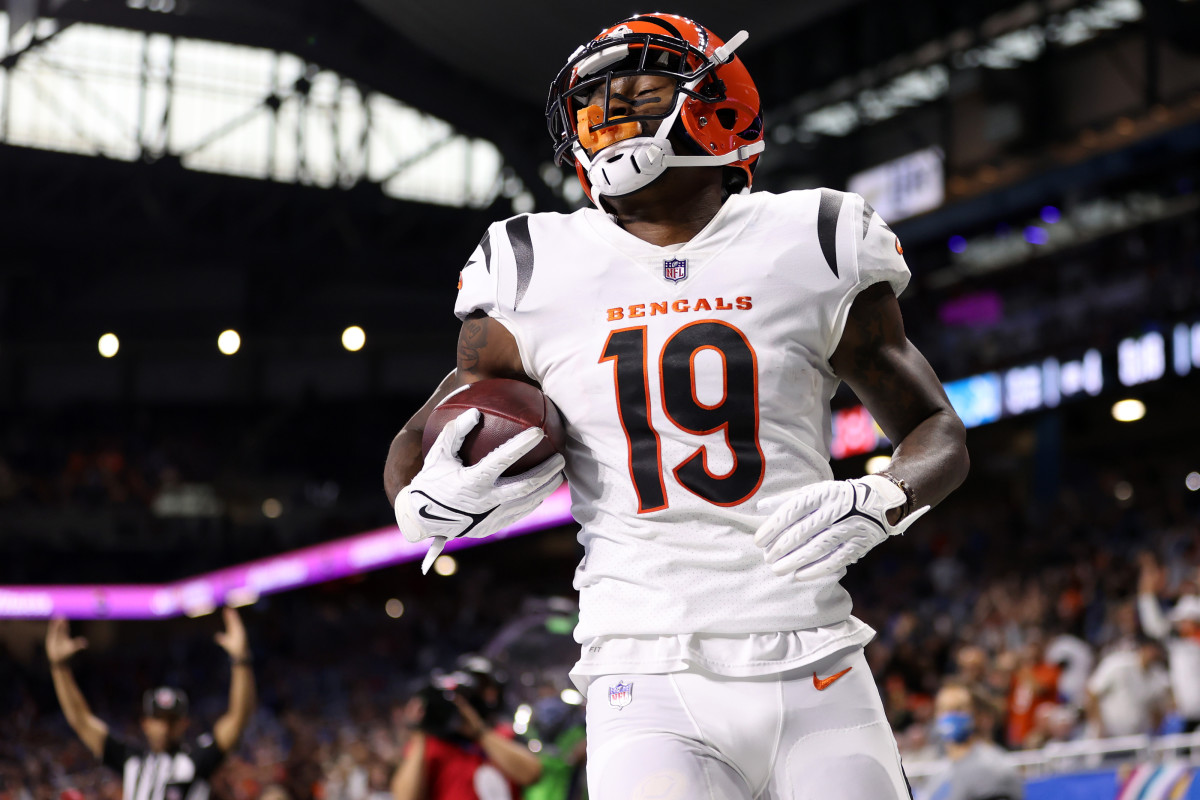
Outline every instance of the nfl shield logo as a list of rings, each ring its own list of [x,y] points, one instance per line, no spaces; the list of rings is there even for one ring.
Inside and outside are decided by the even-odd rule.
[[[677,283],[687,277],[687,259],[664,259],[664,277],[668,280]]]
[[[621,682],[609,687],[609,702],[611,706],[620,710],[629,705],[633,698],[633,682]]]

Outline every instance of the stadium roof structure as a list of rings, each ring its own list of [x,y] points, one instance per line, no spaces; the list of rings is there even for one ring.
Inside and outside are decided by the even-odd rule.
[[[217,330],[237,328],[245,335],[244,359],[310,368],[347,324],[367,330],[372,390],[411,394],[443,375],[458,326],[450,312],[456,273],[488,223],[513,213],[568,210],[583,197],[577,180],[552,165],[543,115],[545,88],[570,51],[634,7],[525,0],[518,4],[465,0],[443,5],[407,0],[10,0],[0,20],[0,214],[12,231],[0,280],[0,375],[0,402],[39,400],[35,387],[88,386],[99,335],[120,334],[126,374],[112,378],[114,400],[169,381],[142,380],[151,358],[175,370],[209,356]],[[946,190],[944,208],[901,222],[906,243],[929,243],[959,231],[966,213],[997,216],[996,194],[1011,189],[1009,206],[1029,201],[1015,181],[1054,144],[1089,157],[1084,138],[1105,125],[1124,146],[1120,115],[1145,116],[1150,133],[1186,121],[1170,103],[1185,104],[1179,66],[1200,40],[1200,3],[1127,0],[808,0],[733,4],[692,0],[678,8],[725,36],[744,28],[752,35],[740,52],[758,83],[767,119],[769,150],[756,175],[756,187],[771,191],[846,185],[850,176],[920,150],[941,149]],[[1089,91],[1062,92],[1088,75]],[[1127,56],[1144,55],[1131,74]]]
[[[499,95],[534,105],[544,104],[547,87],[573,50],[603,29],[635,10],[621,4],[562,3],[555,0],[523,0],[518,4],[470,0],[455,3],[450,7],[414,0],[359,0],[360,4],[387,22],[407,40],[441,64],[448,73],[461,75]],[[736,4],[714,0],[690,0],[637,10],[684,14],[726,39],[743,28],[752,35],[743,51],[755,53],[830,15],[862,5],[867,0],[763,0],[750,4]]]

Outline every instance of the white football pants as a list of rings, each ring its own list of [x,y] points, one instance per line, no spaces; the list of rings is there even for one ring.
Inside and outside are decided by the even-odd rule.
[[[907,800],[911,797],[894,739],[862,649],[854,648],[794,672],[751,678],[728,678],[692,671],[664,674],[613,675],[596,678],[589,687],[587,713],[588,749],[587,776],[591,800]]]

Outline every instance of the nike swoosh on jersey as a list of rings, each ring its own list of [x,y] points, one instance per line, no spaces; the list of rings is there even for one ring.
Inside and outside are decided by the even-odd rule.
[[[829,677],[822,679],[818,679],[816,672],[813,673],[813,679],[814,687],[819,691],[823,691],[850,671],[852,670],[852,666],[847,668]]]

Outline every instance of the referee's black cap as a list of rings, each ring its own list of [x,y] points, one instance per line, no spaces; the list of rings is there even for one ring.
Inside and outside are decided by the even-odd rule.
[[[170,719],[177,719],[187,716],[189,704],[187,694],[181,690],[169,687],[160,687],[145,691],[143,697],[143,716]]]

